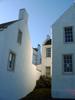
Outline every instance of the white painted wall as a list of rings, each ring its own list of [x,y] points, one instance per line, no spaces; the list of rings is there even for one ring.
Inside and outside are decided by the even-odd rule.
[[[39,79],[41,75],[41,71],[40,67],[42,66],[38,65],[40,66],[35,66],[34,64],[32,65],[35,69],[35,76],[34,76],[36,81],[39,80]],[[38,67],[39,67],[39,68],[38,69]]]
[[[42,75],[42,68],[41,63],[40,65],[36,65],[36,70],[37,68],[38,72],[39,70]]]
[[[52,62],[50,57],[46,57],[46,48],[52,48],[52,45],[42,45],[42,75],[46,75],[46,67],[48,66],[49,68],[49,65],[51,69],[52,66]],[[51,72],[51,74],[50,77],[52,74]]]
[[[32,64],[32,48],[29,34],[28,29],[28,18],[26,17],[24,21],[24,19],[17,22],[11,25],[6,29],[4,30],[6,31],[0,31],[0,56],[1,54],[0,59],[0,100],[17,100],[26,95],[31,91],[32,91],[36,84],[36,80],[38,79],[40,73],[38,73],[35,66],[33,65]],[[14,51],[16,54],[16,61],[15,68],[14,72],[10,71],[7,70],[8,60],[8,58],[10,50]],[[18,30],[20,29],[23,32],[22,41],[21,47],[17,42]]]
[[[53,57],[52,55],[52,96],[56,98],[75,98],[75,66],[74,68],[75,64],[75,4],[73,4],[58,20],[54,23],[52,27],[53,39],[52,44],[53,48],[52,53]],[[69,74],[69,75],[64,74],[62,69],[63,67],[62,58],[63,54],[73,54],[73,65],[74,69],[73,72],[74,70],[73,74]],[[74,42],[69,44],[70,43],[65,44],[64,41],[64,27],[67,26],[73,26],[73,30]]]

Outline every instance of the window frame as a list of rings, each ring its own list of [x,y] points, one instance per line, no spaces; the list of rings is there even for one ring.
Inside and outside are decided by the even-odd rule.
[[[8,57],[8,61],[7,70],[11,72],[14,72],[15,70],[16,57],[16,53],[11,50],[10,49]],[[11,68],[9,67],[10,59],[9,61],[10,57],[10,54],[13,54],[15,58],[13,68]]]
[[[22,44],[22,40],[23,34],[21,30],[19,29],[18,31],[17,42],[20,46]],[[20,36],[21,36],[21,37],[20,38]]]
[[[62,57],[62,64],[63,62],[62,66],[63,74],[69,75],[70,73],[70,75],[74,73],[74,66],[73,61],[74,63],[73,59],[74,60],[73,54],[63,54]],[[72,72],[65,72],[64,69],[64,56],[67,55],[71,55],[72,57]]]
[[[64,36],[64,43],[67,44],[75,42],[74,41],[74,27],[72,26],[65,26],[63,30]],[[72,27],[72,37],[73,41],[67,41],[66,43],[65,38],[66,38],[65,35],[65,28],[70,28],[68,27]]]
[[[51,57],[51,47],[47,47],[46,50],[46,57]],[[50,56],[48,50],[48,49],[50,49]]]

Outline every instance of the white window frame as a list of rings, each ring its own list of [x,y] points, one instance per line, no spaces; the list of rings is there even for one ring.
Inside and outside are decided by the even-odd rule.
[[[63,73],[66,74],[72,74],[73,72],[73,54],[64,54],[63,57]],[[72,64],[71,64],[70,59],[66,59],[66,61],[64,61],[64,56],[71,56],[72,58]],[[66,65],[67,63],[70,68],[70,65],[72,65],[71,68],[72,66],[72,71],[67,71],[71,69],[69,68],[67,67],[65,72],[64,66],[65,67],[66,67],[65,64]]]
[[[64,42],[67,43],[72,43],[74,41],[73,34],[73,26],[68,26],[64,27]],[[71,27],[72,31],[70,29]]]
[[[16,54],[12,51],[10,51],[9,54],[8,59],[8,63],[7,70],[10,71],[14,71],[15,70],[15,66]]]
[[[46,49],[46,57],[51,57],[51,48],[49,47],[47,48]],[[50,52],[49,50],[50,48]]]
[[[22,42],[22,36],[23,34],[21,30],[19,28],[17,40],[18,44],[20,44],[21,46]]]

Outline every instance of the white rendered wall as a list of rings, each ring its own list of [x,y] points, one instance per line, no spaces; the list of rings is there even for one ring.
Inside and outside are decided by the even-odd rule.
[[[52,46],[50,45],[43,45],[42,48],[42,75],[46,75],[46,67],[50,67],[51,69],[52,65],[52,62],[50,57],[46,57],[46,48],[52,48]],[[51,74],[50,77],[52,74],[51,72]]]
[[[28,26],[26,22],[23,20],[21,20],[11,25],[7,28],[5,32],[4,31],[0,33],[0,37],[3,37],[0,40],[1,41],[0,43],[2,43],[1,48],[3,48],[2,50],[0,49],[1,56],[0,61],[0,100],[17,100],[24,96],[25,96],[34,89],[35,85],[36,85],[36,81],[38,78],[38,74],[36,74],[37,70],[36,72],[36,67],[32,65],[32,50],[30,38],[28,30]],[[16,53],[16,60],[14,73],[13,71],[8,71],[7,68],[8,62],[8,58],[10,50],[11,50]],[[23,32],[22,41],[21,47],[17,42],[18,30],[20,29]],[[3,32],[3,36],[1,35]]]
[[[3,52],[4,45],[5,33],[5,29],[4,31],[0,31],[0,64],[2,64],[2,60]],[[0,68],[1,68],[1,67],[0,66]]]
[[[71,8],[67,10],[68,11],[64,13],[63,16],[60,17],[55,23],[56,24],[53,24],[52,30],[53,36],[52,47],[53,45],[52,56],[53,54],[52,59],[52,97],[59,98],[75,98],[75,3]],[[63,73],[63,62],[62,58],[64,54],[73,54],[73,73],[68,75]],[[73,43],[69,43],[65,44],[64,41],[64,27],[67,26],[73,26],[73,33],[74,41]]]
[[[41,71],[40,71],[40,68],[38,69],[38,67],[33,64],[32,66],[35,68],[35,76],[34,76],[36,81],[38,80],[38,81],[41,75]],[[40,66],[41,67],[41,66]]]

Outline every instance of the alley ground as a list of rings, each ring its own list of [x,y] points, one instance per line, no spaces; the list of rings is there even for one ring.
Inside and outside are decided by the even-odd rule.
[[[20,100],[66,100],[66,99],[55,99],[51,98],[51,79],[49,78],[42,77],[37,81],[35,89],[25,97],[24,97]],[[70,100],[68,98],[67,100]]]

